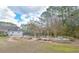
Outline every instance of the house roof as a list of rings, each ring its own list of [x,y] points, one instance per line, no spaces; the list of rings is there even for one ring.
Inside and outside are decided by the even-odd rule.
[[[15,25],[15,24],[3,22],[0,22],[0,31],[4,31],[13,30],[15,31],[21,29]]]

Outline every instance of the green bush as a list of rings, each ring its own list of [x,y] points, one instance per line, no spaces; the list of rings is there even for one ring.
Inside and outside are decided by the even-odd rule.
[[[0,37],[7,36],[7,33],[3,32],[0,32]]]

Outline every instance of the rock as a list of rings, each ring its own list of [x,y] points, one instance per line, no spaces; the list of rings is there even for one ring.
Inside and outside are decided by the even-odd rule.
[[[69,38],[65,38],[61,36],[57,37],[56,36],[55,40],[69,40]]]
[[[63,37],[59,36],[59,37],[52,38],[51,42],[52,41],[53,42],[64,43],[71,43],[70,39],[68,38]]]
[[[47,41],[51,40],[49,39],[51,38],[42,38],[42,40]]]
[[[11,42],[15,42],[16,43],[18,41],[12,38],[9,38],[8,41]]]
[[[29,36],[24,36],[23,39],[31,40],[33,38]]]

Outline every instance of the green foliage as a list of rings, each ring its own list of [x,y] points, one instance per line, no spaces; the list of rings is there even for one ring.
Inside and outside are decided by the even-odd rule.
[[[0,37],[6,37],[8,35],[6,33],[2,32],[0,32]]]
[[[75,6],[49,6],[46,11],[44,11],[41,15],[40,14],[39,21],[31,21],[27,24],[26,28],[27,27],[26,29],[28,29],[30,33],[34,34],[35,35],[40,34],[38,35],[52,36],[62,36],[60,35],[64,36],[68,36],[72,37],[79,38],[79,33],[78,35],[79,31],[79,7]]]
[[[45,21],[44,22],[47,21],[47,26],[46,27],[49,29],[50,28],[50,30],[48,30],[49,33],[53,33],[54,34],[54,36],[62,35],[62,36],[71,36],[71,37],[78,37],[77,31],[79,33],[79,31],[77,30],[79,25],[79,21],[78,20],[79,20],[79,8],[75,6],[50,6],[49,8],[47,8],[47,11],[45,11],[44,13],[43,12],[41,18],[43,18],[43,21],[45,19]],[[49,15],[48,17],[46,16],[45,15]],[[47,12],[47,13],[46,13]],[[44,15],[44,16],[43,15]],[[46,19],[45,18],[46,18]],[[48,26],[48,27],[47,27]]]
[[[61,44],[62,45],[58,44],[59,45],[55,44],[51,44],[53,45],[48,44],[48,45],[43,46],[45,50],[46,48],[47,52],[49,49],[52,53],[52,51],[56,52],[54,51],[59,52],[69,52],[67,53],[72,52],[79,52],[79,47],[77,47],[69,45],[65,45]]]

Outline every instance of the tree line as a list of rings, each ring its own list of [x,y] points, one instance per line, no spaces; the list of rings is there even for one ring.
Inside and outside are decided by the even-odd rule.
[[[34,20],[33,20],[27,23],[28,24],[24,27],[26,27],[25,31],[30,33],[31,34],[35,36],[55,36],[53,37],[60,36],[67,36],[72,37],[79,38],[79,7],[77,6],[50,6],[46,9],[47,10],[43,12],[40,16],[41,17],[37,17],[40,19],[36,21]]]

